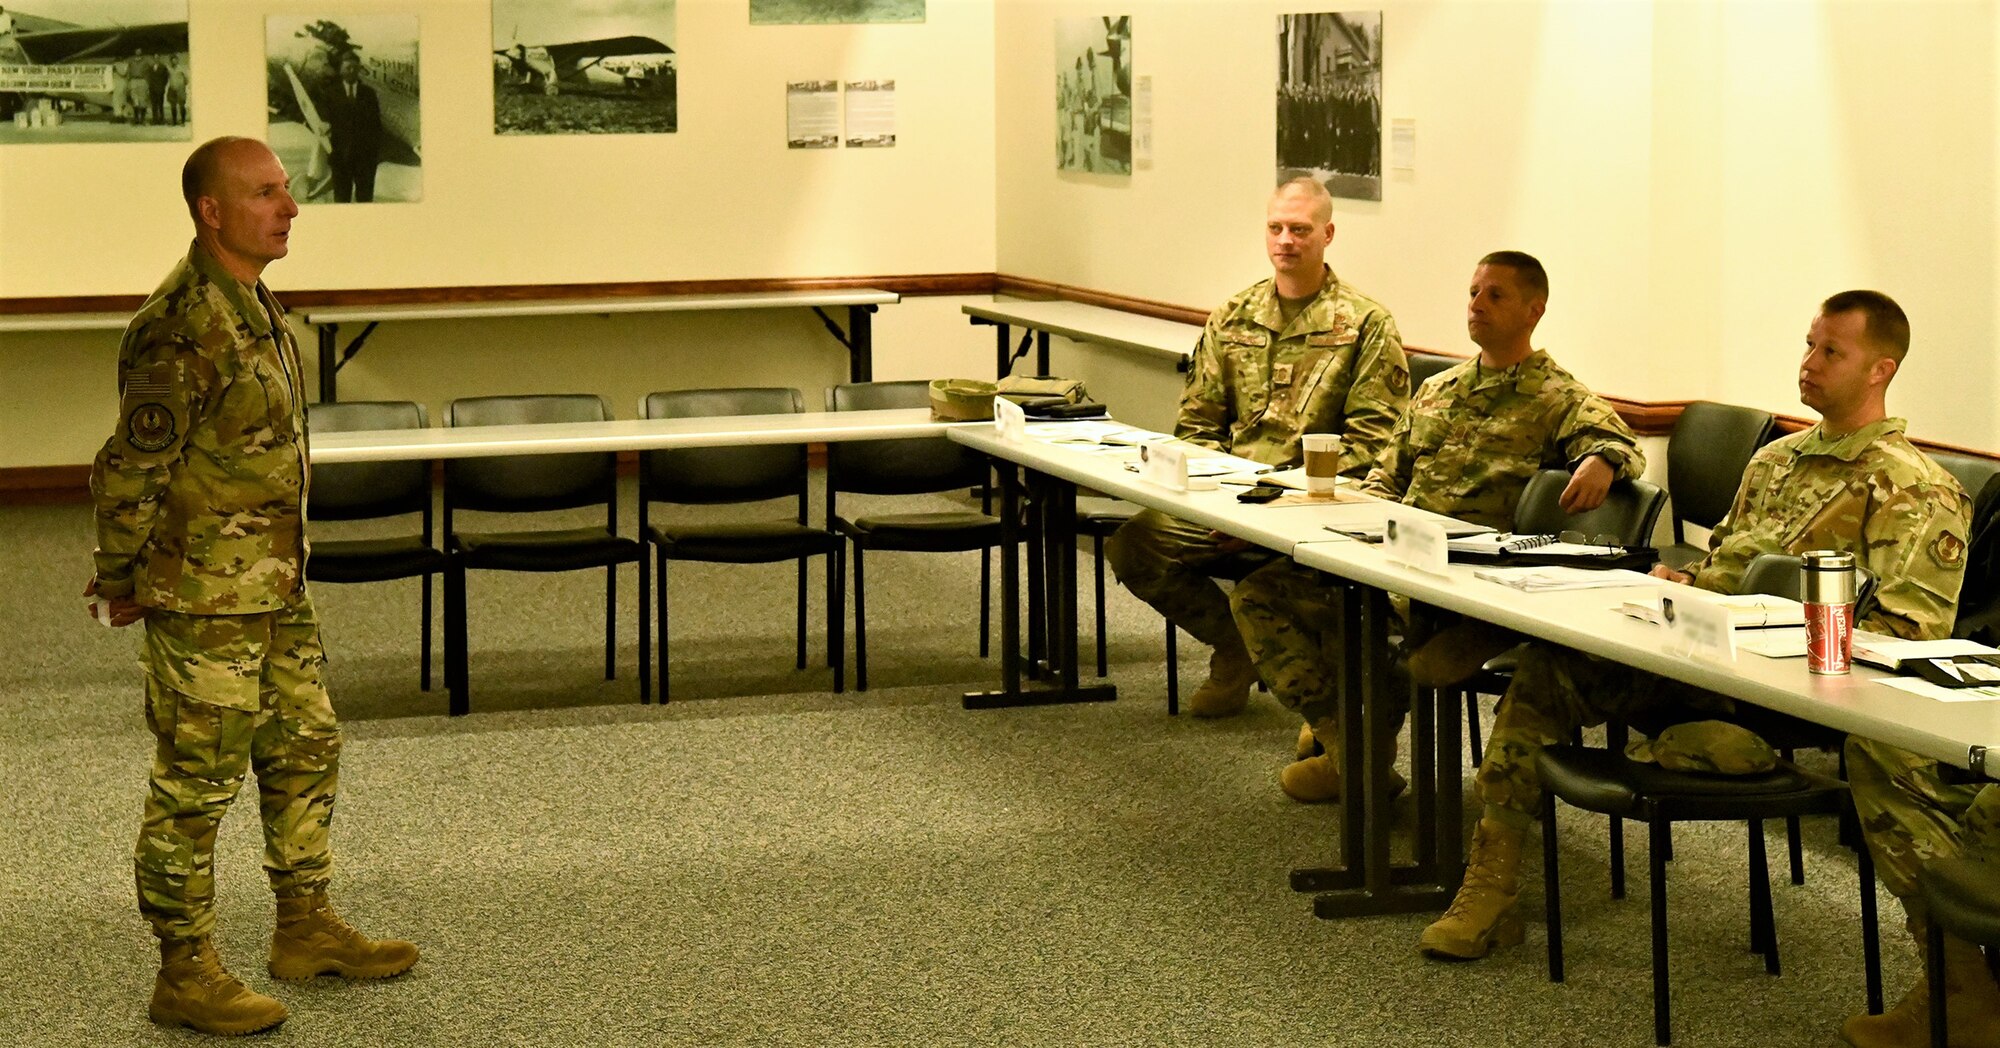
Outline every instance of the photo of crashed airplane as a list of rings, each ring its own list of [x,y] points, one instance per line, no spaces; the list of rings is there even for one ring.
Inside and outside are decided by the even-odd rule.
[[[189,140],[188,111],[189,66],[187,0],[42,0],[65,16],[60,19],[0,5],[0,143],[156,142]]]
[[[677,74],[674,41],[675,5],[673,0],[587,0],[558,7],[524,0],[494,0],[495,37],[493,55],[495,131],[500,134],[605,134],[674,132],[677,128]]]
[[[421,133],[418,52],[419,19],[414,15],[351,15],[338,20],[295,15],[271,15],[266,18],[267,141],[291,174],[293,195],[301,203],[411,202],[421,199]]]

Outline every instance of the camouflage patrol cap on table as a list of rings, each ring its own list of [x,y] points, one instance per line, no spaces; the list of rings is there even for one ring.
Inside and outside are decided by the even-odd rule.
[[[993,419],[993,402],[998,388],[993,382],[971,379],[935,379],[929,383],[931,414],[934,421],[983,421]]]
[[[1739,725],[1717,720],[1708,720],[1675,725],[1662,731],[1653,739],[1638,738],[1627,746],[1625,755],[1635,760],[1657,764],[1665,770],[1730,775],[1750,775],[1771,771],[1777,766],[1777,754],[1764,739]]]

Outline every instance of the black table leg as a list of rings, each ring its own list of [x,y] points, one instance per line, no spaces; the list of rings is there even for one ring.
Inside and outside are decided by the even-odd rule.
[[[1043,598],[1030,603],[1027,637],[1022,637],[1020,549],[1022,533],[1022,482],[1018,465],[995,459],[1002,483],[1001,516],[1003,526],[1001,587],[1002,615],[1001,647],[1002,691],[966,692],[961,702],[967,710],[1116,700],[1116,687],[1109,684],[1079,684],[1075,562],[1074,486],[1057,479],[1033,474],[1033,508],[1028,518],[1031,549],[1027,580],[1032,594],[1042,592]],[[1023,687],[1023,639],[1031,645],[1027,674],[1049,683]]]
[[[337,342],[338,324],[321,322],[318,326],[319,403],[335,403],[337,399]]]
[[[1036,332],[1037,366],[1036,375],[1047,376],[1050,372],[1050,334],[1045,330]]]
[[[878,307],[874,305],[854,305],[849,307],[849,322],[848,337],[850,353],[851,382],[872,382],[872,315]]]

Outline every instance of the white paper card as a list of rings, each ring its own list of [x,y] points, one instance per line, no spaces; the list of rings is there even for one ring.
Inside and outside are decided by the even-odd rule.
[[[1392,516],[1384,523],[1384,549],[1388,556],[1414,569],[1440,575],[1446,574],[1448,563],[1448,541],[1446,531],[1441,523],[1429,518],[1409,516],[1403,517]]]
[[[895,110],[895,81],[891,79],[847,81],[845,99],[846,145],[851,148],[874,148],[893,147],[896,143]]]
[[[1134,77],[1134,93],[1132,99],[1132,159],[1135,166],[1150,167],[1153,160],[1153,88],[1151,75]]]
[[[829,80],[787,82],[787,146],[794,149],[824,149],[837,148],[840,142],[841,116],[838,81]]]
[[[1019,405],[1004,397],[995,397],[993,401],[994,417],[997,435],[1003,441],[1018,443],[1026,440],[1026,417],[1024,411]]]
[[[1735,630],[1730,609],[1725,604],[1691,595],[1691,591],[1666,595],[1661,598],[1661,608],[1667,635],[1667,648],[1676,655],[1700,657],[1733,664],[1736,657]]]
[[[1186,491],[1188,487],[1188,458],[1185,448],[1167,445],[1140,446],[1142,464],[1140,472],[1143,480],[1176,491]]]

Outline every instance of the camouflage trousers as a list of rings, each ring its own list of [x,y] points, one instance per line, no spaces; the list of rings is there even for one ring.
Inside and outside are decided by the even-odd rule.
[[[1845,747],[1851,794],[1879,877],[1906,905],[1918,895],[1917,871],[1926,860],[1963,855],[2000,863],[2000,784],[1950,781],[1938,761],[1874,740],[1850,735]]]
[[[321,680],[324,656],[313,606],[304,594],[278,612],[250,615],[194,616],[155,610],[145,618],[144,656],[147,721],[157,741],[135,858],[139,910],[162,940],[210,935],[214,922],[214,844],[219,823],[250,770],[255,770],[265,845],[263,864],[277,896],[305,895],[325,888],[331,876],[329,829],[335,795],[340,740],[331,703]]]
[[[1229,644],[1237,638],[1229,602],[1215,578],[1239,578],[1279,558],[1276,553],[1256,547],[1239,551],[1224,550],[1207,528],[1152,510],[1143,510],[1120,527],[1105,544],[1105,555],[1119,581],[1133,593],[1198,640],[1213,647]]]
[[[1713,692],[1551,644],[1533,643],[1520,649],[1519,665],[1501,704],[1474,782],[1487,817],[1523,829],[1538,816],[1543,795],[1535,758],[1544,746],[1567,741],[1572,732],[1617,717],[1629,723],[1670,723],[1699,720],[1734,709],[1730,700]]]
[[[1343,643],[1333,581],[1320,572],[1284,558],[1270,563],[1245,576],[1229,594],[1229,607],[1260,676],[1272,695],[1308,723],[1318,726],[1339,716],[1339,681]]]

